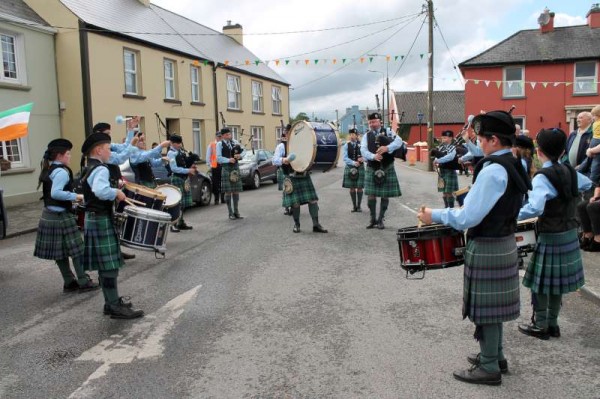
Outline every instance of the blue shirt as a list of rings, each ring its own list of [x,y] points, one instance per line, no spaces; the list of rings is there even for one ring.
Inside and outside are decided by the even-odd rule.
[[[274,152],[273,159],[273,164],[277,166],[282,166],[283,162],[282,161],[284,157],[285,151],[285,143],[283,142],[279,144],[278,144]]]
[[[112,201],[116,199],[117,193],[117,189],[110,187],[109,176],[109,171],[107,167],[96,167],[88,177],[87,181],[90,186],[92,191],[97,198],[101,200],[108,200]]]
[[[375,160],[374,159],[375,154],[371,153],[368,149],[368,135],[372,132],[376,134],[380,134],[378,132],[370,131],[363,136],[361,142],[361,153],[362,157],[369,161]],[[388,129],[386,133],[387,137],[393,138],[393,140],[388,146],[388,153],[392,153],[398,149],[402,146],[403,142],[398,136],[394,134]]]
[[[441,164],[450,162],[451,161],[456,157],[456,152],[455,148],[454,148],[445,155],[439,158],[436,158],[436,161]]]
[[[464,162],[469,161],[470,161],[475,157],[482,157],[484,156],[483,151],[479,145],[479,139],[477,139],[475,145],[472,141],[468,140],[465,142],[465,146],[468,151],[459,159]]]
[[[121,144],[113,143],[112,142],[110,146],[111,152],[119,153],[128,149],[133,138],[135,134],[135,131],[131,130],[132,131],[127,131],[125,142]]]
[[[453,208],[437,209],[432,210],[432,221],[436,223],[441,223],[452,227],[457,230],[464,230],[478,225],[490,212],[500,198],[505,193],[508,182],[508,175],[505,168],[499,164],[487,162],[483,167],[479,173],[475,182],[466,196],[462,208],[457,209]],[[502,149],[490,155],[501,155],[512,152],[509,149]]]
[[[355,161],[354,161],[348,157],[348,146],[351,145],[358,145],[358,142],[354,142],[350,141],[343,145],[343,160],[346,165],[351,167],[355,166]],[[362,151],[362,146],[361,149]]]
[[[135,165],[142,163],[146,161],[150,161],[152,165],[156,166],[162,163],[161,155],[162,151],[162,147],[157,145],[154,149],[150,150],[141,150],[136,147],[132,147],[134,148],[131,152],[130,159],[130,164]]]
[[[190,169],[188,168],[177,166],[176,160],[176,156],[177,156],[179,152],[180,151],[171,146],[168,152],[167,156],[169,159],[169,165],[172,172],[172,173],[181,174],[189,174]]]
[[[65,169],[61,168],[57,168],[51,173],[49,177],[52,181],[51,194],[51,198],[60,201],[75,201],[77,197],[76,193],[67,191],[64,191],[64,187],[69,183],[70,178],[69,174]],[[54,212],[63,212],[67,209],[59,206],[54,206],[52,205],[47,207],[50,210]],[[62,162],[54,161],[50,164],[55,165],[62,165]]]
[[[217,155],[217,162],[221,164],[229,164],[229,158],[227,158],[222,156],[222,151],[223,145],[227,145],[231,148],[236,144],[240,144],[233,139],[229,142],[225,140],[223,140],[217,143],[216,147]],[[242,158],[246,153],[246,150],[244,149],[243,148],[241,155]]]
[[[547,177],[541,174],[537,174],[532,180],[532,189],[529,193],[528,200],[521,209],[518,216],[518,220],[528,219],[539,216],[544,212],[546,202],[558,197],[558,193]],[[590,179],[578,172],[577,171],[578,189],[580,192],[588,190],[592,187],[592,183]],[[546,168],[552,165],[552,161],[546,161],[541,168]]]

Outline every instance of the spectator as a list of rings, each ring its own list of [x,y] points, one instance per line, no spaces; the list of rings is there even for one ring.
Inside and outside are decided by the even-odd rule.
[[[600,156],[596,156],[600,153],[600,105],[593,107],[591,113],[594,120],[592,127],[592,139],[586,152],[588,158],[587,162],[590,163],[590,177],[595,187],[600,186]]]
[[[570,133],[569,138],[568,136],[565,152],[566,157],[565,162],[567,161],[577,170],[582,173],[586,173],[586,171],[581,169],[580,165],[586,160],[586,151],[589,146],[592,135],[592,124],[593,118],[591,112],[580,112],[577,117],[577,129]]]
[[[597,187],[594,191],[593,197],[588,201],[581,202],[577,207],[577,211],[583,232],[580,245],[582,250],[590,252],[600,252],[600,187]]]

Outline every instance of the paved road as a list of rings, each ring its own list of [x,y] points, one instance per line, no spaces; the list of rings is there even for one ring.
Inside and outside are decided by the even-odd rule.
[[[395,229],[416,224],[414,210],[423,203],[442,205],[432,175],[398,165],[404,196],[391,202],[384,231],[367,231],[368,213],[350,214],[350,196],[341,187],[341,169],[313,176],[320,196],[321,222],[331,232],[326,235],[313,234],[307,209],[302,209],[302,234],[292,234],[292,219],[282,214],[275,184],[242,194],[240,208],[245,220],[229,222],[223,205],[192,210],[186,219],[194,225],[194,231],[169,235],[167,259],[161,260],[144,251],[121,272],[120,290],[146,311],[147,317],[133,321],[112,320],[102,315],[102,293],[66,294],[61,293],[61,279],[54,263],[32,258],[33,233],[0,242],[0,398],[110,398],[363,397],[396,398],[432,397],[495,398],[598,398],[600,390],[600,308],[577,293],[565,297],[560,323],[563,337],[543,342],[516,332],[517,322],[505,324],[506,349],[510,370],[501,387],[472,386],[455,381],[450,372],[467,366],[464,355],[477,350],[472,324],[460,319],[462,267],[428,272],[424,280],[406,280],[400,266]],[[530,317],[529,293],[522,289],[522,323]]]

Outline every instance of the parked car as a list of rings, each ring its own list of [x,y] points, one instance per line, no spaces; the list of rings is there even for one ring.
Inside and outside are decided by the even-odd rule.
[[[272,163],[273,153],[263,149],[255,149],[254,151],[250,150],[247,150],[245,156],[239,161],[240,172],[242,179],[243,186],[251,187],[255,189],[259,188],[262,182],[268,181],[277,182],[277,167]]]

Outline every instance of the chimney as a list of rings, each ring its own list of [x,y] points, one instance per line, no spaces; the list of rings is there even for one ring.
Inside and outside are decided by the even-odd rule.
[[[150,5],[150,0],[138,0],[140,3],[146,7],[149,7]]]
[[[592,6],[590,10],[586,16],[588,25],[591,28],[600,28],[600,7],[598,3],[594,3],[596,4],[592,4]]]
[[[540,29],[541,33],[545,33],[552,32],[554,29],[554,18],[555,14],[554,12],[550,12],[550,11],[546,6],[543,13],[542,12],[538,18],[538,22],[540,25]]]
[[[226,26],[223,26],[223,34],[224,34],[230,37],[243,46],[243,29],[241,25],[239,24],[231,24],[231,20],[228,20]]]

